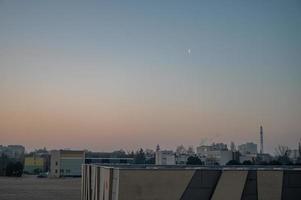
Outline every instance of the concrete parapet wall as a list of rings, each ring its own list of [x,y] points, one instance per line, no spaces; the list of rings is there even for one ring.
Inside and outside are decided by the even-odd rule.
[[[301,189],[301,170],[285,170],[279,169],[275,170],[259,169],[244,169],[240,168],[234,169],[183,168],[178,169],[172,168],[157,168],[153,167],[140,168],[114,167],[110,167],[95,165],[83,165],[82,170],[82,189],[81,200],[201,200],[254,200],[270,200],[291,200],[300,199]]]
[[[220,199],[227,200],[241,200],[242,195],[247,176],[248,172],[249,171],[223,171],[221,176],[216,187],[212,197],[212,200],[222,200]]]
[[[119,175],[119,191],[118,200],[129,200],[127,199],[135,200],[139,200],[144,199],[153,200],[157,199],[164,200],[180,199],[187,186],[193,175],[194,170],[120,170]]]
[[[258,200],[281,200],[282,189],[283,175],[283,171],[258,171],[257,174],[257,178],[258,196]]]

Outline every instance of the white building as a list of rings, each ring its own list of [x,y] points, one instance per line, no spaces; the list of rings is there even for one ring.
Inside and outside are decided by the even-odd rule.
[[[197,155],[205,164],[206,165],[213,165],[215,164],[224,165],[231,160],[233,160],[233,152],[228,150],[227,145],[222,143],[216,143],[218,144],[213,143],[212,145],[202,145],[197,147]]]
[[[258,150],[257,152],[257,144],[251,142],[247,142],[249,143],[242,144],[238,146],[238,150],[242,155],[251,154],[257,154]]]
[[[173,151],[165,150],[157,150],[156,153],[156,165],[174,165],[176,164],[175,155]]]
[[[297,161],[300,156],[300,154],[299,149],[291,149],[293,150],[289,150],[288,154],[290,159],[291,159],[293,163],[296,163]]]
[[[241,155],[239,158],[240,163],[244,163],[242,162],[247,161],[255,162],[257,157],[257,154],[243,154],[245,155]]]
[[[197,154],[199,157],[203,157],[202,156],[207,154],[207,152],[212,151],[213,151],[213,147],[208,145],[202,145],[200,146],[199,146],[196,148]]]
[[[228,151],[228,149],[227,144],[221,143],[212,143],[212,145],[203,145],[199,146],[196,148],[197,154],[198,155],[202,155],[207,153],[205,152],[214,151]]]
[[[227,144],[221,143],[213,143],[212,146],[213,149],[216,150],[224,151],[228,150]]]
[[[215,151],[210,151],[205,155],[205,159],[204,161],[206,165],[213,165],[217,163],[220,165],[225,165],[231,160],[233,160],[233,152],[231,151],[227,151],[213,150]]]
[[[273,158],[270,154],[266,153],[262,153],[264,154],[258,154],[257,157],[260,161],[269,163],[270,162],[274,159]]]

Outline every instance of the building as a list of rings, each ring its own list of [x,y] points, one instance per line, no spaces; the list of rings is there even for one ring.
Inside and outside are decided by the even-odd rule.
[[[10,158],[18,160],[23,160],[24,158],[24,154],[25,150],[24,146],[20,145],[8,145],[6,149],[5,154]]]
[[[81,176],[81,165],[85,163],[85,153],[84,151],[64,150],[54,150],[52,151],[51,151],[50,172],[50,177],[65,177],[69,176],[72,177]]]
[[[231,140],[230,149],[233,153],[234,152],[236,151],[236,147],[234,142],[232,141]]]
[[[257,160],[260,162],[268,163],[272,161],[273,159],[273,158],[270,154],[266,153],[262,153],[264,154],[257,154]]]
[[[175,159],[176,164],[179,165],[186,165],[188,158],[192,155],[186,154],[176,154]]]
[[[194,148],[191,146],[190,145],[187,149],[182,145],[181,145],[176,148],[175,157],[175,161],[177,165],[186,165],[187,161],[190,156],[195,156]]]
[[[203,145],[199,146],[196,148],[198,156],[199,155],[202,155],[207,153],[205,152],[212,151],[228,151],[227,144],[221,143],[212,143],[212,145]]]
[[[240,163],[242,163],[246,161],[251,161],[249,162],[255,163],[257,160],[257,154],[243,154],[245,155],[240,155],[239,158]]]
[[[201,157],[201,159],[205,164],[206,165],[217,165],[215,164],[221,165],[225,165],[231,160],[233,160],[233,153],[234,152],[226,150],[228,151],[212,150],[214,151],[210,151],[206,152],[206,154]]]
[[[24,160],[24,156],[25,150],[24,146],[20,145],[10,145],[6,146],[1,146],[0,149],[1,154],[6,156],[10,159],[14,161],[22,162],[23,164]]]
[[[85,158],[85,164],[114,164],[118,165],[119,164],[133,164],[134,162],[134,158],[98,158],[88,157],[90,158]]]
[[[201,157],[207,153],[208,152],[213,150],[213,147],[210,145],[200,145],[202,146],[198,146],[196,149],[197,155]]]
[[[226,151],[228,150],[227,144],[221,143],[213,143],[212,146],[213,150]]]
[[[156,153],[155,160],[156,158],[155,164],[158,165],[174,165],[176,164],[175,155],[173,151],[167,150],[157,150]]]
[[[21,145],[12,145],[4,146],[0,145],[0,176],[6,175],[8,171],[7,172],[7,168],[11,163],[14,164],[21,163],[23,166],[24,162],[24,156],[25,148]]]
[[[25,155],[24,166],[24,172],[27,173],[32,174],[36,174],[42,172],[49,172],[50,166],[50,154],[45,147],[42,149],[38,149]]]
[[[247,142],[249,143],[242,144],[238,146],[238,150],[242,155],[251,154],[256,154],[258,153],[257,148],[257,144],[251,142]]]
[[[222,143],[214,143],[211,145],[202,145],[197,147],[197,155],[205,164],[206,165],[214,165],[218,164],[221,165],[225,165],[231,160],[233,160],[233,152],[228,150],[227,145]]]
[[[299,149],[291,149],[293,150],[288,150],[288,154],[290,159],[293,163],[297,163],[297,162],[300,157],[300,153]]]
[[[243,167],[237,168],[217,168],[201,167],[189,168],[173,166],[110,166],[88,165],[83,165],[81,195],[81,200],[172,200],[237,200],[244,199],[299,200],[301,195],[301,170],[297,168],[254,168]]]
[[[128,155],[122,150],[117,150],[119,151],[107,152],[96,152],[86,151],[85,154],[85,163],[88,164],[95,164],[93,163],[102,164],[133,164],[134,162],[134,158],[133,158]]]
[[[46,171],[46,162],[45,158],[39,156],[33,155],[29,156],[27,156],[25,157],[24,166],[24,173],[35,174]]]

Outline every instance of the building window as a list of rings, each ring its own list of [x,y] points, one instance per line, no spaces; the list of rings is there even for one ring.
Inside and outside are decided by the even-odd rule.
[[[58,164],[57,160],[55,163],[56,167]]]
[[[69,174],[70,173],[70,169],[66,169],[66,173]]]
[[[56,168],[55,173],[58,173],[58,170]]]

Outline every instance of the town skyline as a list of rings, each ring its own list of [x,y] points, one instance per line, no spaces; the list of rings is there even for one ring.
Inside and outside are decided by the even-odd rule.
[[[32,152],[41,149],[45,149],[49,150],[56,149],[67,149],[65,150],[71,149],[84,150],[91,151],[106,152],[110,152],[122,150],[126,152],[136,151],[140,149],[149,150],[153,150],[155,151],[158,146],[162,147],[162,149],[169,150],[175,150],[179,147],[182,146],[187,149],[192,147],[195,152],[197,148],[197,147],[215,144],[219,144],[219,143],[228,145],[227,146],[227,148],[232,150],[232,145],[234,145],[234,147],[237,151],[239,145],[250,143],[256,144],[258,153],[261,153],[261,141],[251,141],[249,140],[238,143],[232,140],[228,142],[215,140],[206,138],[202,138],[198,144],[186,144],[180,143],[174,144],[170,146],[165,146],[158,143],[151,146],[147,146],[137,145],[132,148],[128,148],[120,146],[120,148],[102,149],[101,147],[97,148],[88,148],[90,147],[85,148],[79,147],[65,146],[62,144],[58,146],[55,145],[51,146],[36,146],[28,147],[27,148],[25,144],[0,144],[0,146],[2,145],[6,146],[7,145],[21,145],[25,147],[26,152]],[[271,149],[266,150],[266,149],[267,148],[263,148],[263,153],[267,153],[273,155],[276,153],[278,147],[281,146],[287,147],[290,149],[298,149],[301,142],[301,136],[300,138],[296,143],[296,144],[292,146],[288,146],[288,145],[283,143],[279,144],[273,144]],[[263,140],[263,146],[265,147],[266,145]],[[263,126],[260,126],[260,130],[261,128]],[[263,134],[263,138],[264,140],[264,136]]]

